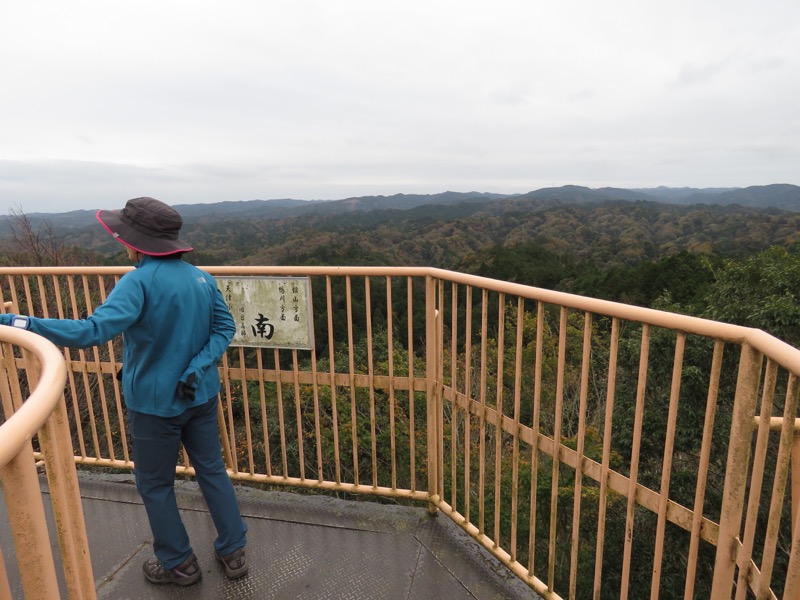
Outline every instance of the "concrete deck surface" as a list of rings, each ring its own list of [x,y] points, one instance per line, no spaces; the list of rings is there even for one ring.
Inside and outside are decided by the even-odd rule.
[[[228,581],[213,554],[214,527],[195,482],[180,481],[176,484],[180,509],[203,573],[201,581],[191,586],[155,586],[143,580],[142,563],[152,555],[149,526],[131,475],[109,475],[81,472],[80,485],[98,598],[118,600],[167,599],[258,599],[473,600],[535,599],[540,597],[444,515],[430,516],[425,508],[336,499],[328,496],[258,490],[243,486],[236,486],[241,508],[249,529],[247,555],[251,567],[248,575],[240,580]],[[15,599],[23,599],[16,560],[8,551],[12,546],[3,501],[0,495],[0,540]],[[47,495],[44,479],[42,492]]]

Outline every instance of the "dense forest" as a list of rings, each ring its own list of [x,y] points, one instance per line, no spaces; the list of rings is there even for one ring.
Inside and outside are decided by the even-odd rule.
[[[183,236],[197,248],[186,258],[198,265],[375,265],[436,267],[638,305],[651,306],[762,328],[793,344],[800,344],[800,313],[796,301],[800,280],[800,213],[774,207],[800,202],[800,186],[771,186],[775,201],[762,207],[720,203],[688,204],[636,199],[636,193],[621,189],[618,194],[567,185],[547,195],[539,192],[517,197],[475,194],[355,199],[336,202],[260,201],[179,207],[186,216]],[[120,246],[97,225],[91,210],[61,215],[30,215],[14,210],[0,228],[0,265],[101,265],[128,264]],[[732,200],[763,199],[765,188],[737,190]],[[709,197],[685,194],[681,201]],[[722,190],[715,198],[735,192]]]
[[[451,196],[448,201],[426,204],[419,198],[389,208],[377,201],[344,203],[340,205],[281,203],[264,212],[261,205],[221,205],[216,212],[186,207],[183,237],[197,248],[186,259],[201,265],[363,265],[431,266],[589,296],[701,316],[763,329],[794,345],[800,345],[800,310],[797,297],[800,284],[800,213],[776,208],[715,203],[687,204],[659,202],[651,199],[595,197],[589,202],[579,190],[567,189],[554,198],[543,198],[533,194],[521,197]],[[105,265],[128,264],[120,246],[97,225],[90,211],[75,219],[44,218],[16,212],[7,220],[8,232],[0,241],[0,265]],[[623,399],[635,395],[636,372],[633,368],[621,378],[614,450],[620,457],[630,455],[632,406]],[[652,464],[641,464],[641,477],[660,478],[658,416],[666,411],[661,406],[645,424],[646,444],[653,443]],[[687,455],[696,455],[697,426],[703,415],[688,412],[677,433]],[[597,459],[602,446],[600,420],[588,427],[584,453]],[[675,493],[693,476],[690,468],[676,468],[672,476]],[[546,464],[526,475],[539,478],[541,491],[552,488]],[[675,550],[664,573],[683,573],[683,554]],[[568,476],[559,485],[559,504],[573,502]],[[630,364],[636,365],[635,339],[623,339],[622,355],[631,354]],[[670,373],[659,373],[654,363],[652,384],[668,387]],[[624,506],[611,504],[609,520],[624,523]],[[581,597],[587,597],[593,573],[580,573]],[[343,393],[339,399],[343,430],[347,430],[348,401]],[[686,396],[703,398],[704,389],[692,390],[692,379],[686,378]],[[649,563],[644,560],[633,578],[649,579]],[[670,354],[667,341],[655,337],[653,345],[665,355]],[[614,597],[616,566],[603,597]],[[662,597],[680,597],[681,584],[670,586]],[[353,353],[360,364],[369,351],[359,345]],[[550,497],[537,498],[545,515]],[[555,579],[564,581],[567,567],[561,565]],[[312,414],[312,404],[303,400],[303,415]],[[586,512],[590,515],[595,498],[586,497]],[[269,442],[277,445],[280,431],[271,432]],[[609,537],[608,547],[620,547],[621,540]],[[270,412],[277,411],[278,400],[270,396]],[[572,448],[578,443],[574,436],[563,441]],[[320,352],[319,368],[325,370],[325,354]],[[647,531],[649,521],[644,519],[636,528]],[[722,489],[716,480],[710,495]],[[368,453],[359,462],[368,465]],[[503,466],[504,478],[512,470]],[[259,419],[254,409],[249,419]],[[713,564],[713,555],[702,564]]]

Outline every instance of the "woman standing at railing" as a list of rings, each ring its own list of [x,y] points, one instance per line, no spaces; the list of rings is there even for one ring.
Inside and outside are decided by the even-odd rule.
[[[217,418],[217,407],[220,385],[217,364],[235,333],[235,323],[212,277],[181,259],[192,247],[178,237],[183,223],[181,216],[171,207],[155,199],[146,197],[129,200],[121,211],[98,211],[97,218],[108,232],[123,244],[137,268],[121,278],[105,301],[86,320],[48,319],[6,314],[0,315],[0,324],[28,329],[59,345],[80,348],[102,345],[121,333],[123,337],[123,363],[122,384],[132,438],[137,489],[143,499],[153,535],[154,556],[143,564],[145,578],[152,583],[190,585],[201,579],[201,572],[179,513],[174,492],[175,471],[181,443],[186,450],[217,530],[215,552],[229,579],[245,576],[248,566],[245,558],[246,526],[242,519],[235,493],[222,459]]]

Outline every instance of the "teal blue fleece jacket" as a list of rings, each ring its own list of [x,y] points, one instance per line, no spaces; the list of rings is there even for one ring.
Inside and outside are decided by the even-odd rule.
[[[105,343],[121,333],[123,337],[123,363],[122,384],[125,403],[128,408],[139,412],[166,417],[176,416],[191,407],[203,404],[219,393],[220,383],[217,364],[232,339],[236,329],[234,320],[212,276],[176,257],[156,258],[144,255],[136,269],[124,275],[117,283],[105,301],[87,319],[73,320],[31,318],[29,329],[58,345],[80,348],[95,346]],[[195,400],[191,402],[177,395],[178,381],[186,382],[191,373],[195,375]]]

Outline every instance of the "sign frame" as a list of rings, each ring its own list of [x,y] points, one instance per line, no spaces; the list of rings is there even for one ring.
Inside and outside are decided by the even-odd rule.
[[[314,332],[310,277],[274,276],[214,276],[215,281],[236,323],[237,330],[230,346],[302,350],[314,350]]]

